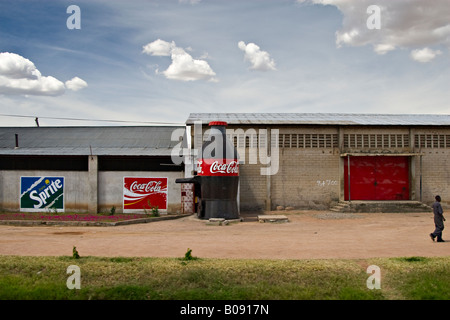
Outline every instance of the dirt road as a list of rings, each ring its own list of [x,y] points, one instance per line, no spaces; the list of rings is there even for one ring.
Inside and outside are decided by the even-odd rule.
[[[183,257],[188,248],[192,249],[192,255],[204,258],[247,258],[270,259],[359,258],[408,256],[450,256],[450,241],[443,243],[432,242],[428,234],[434,230],[432,213],[374,213],[340,214],[323,211],[293,211],[285,214],[290,220],[286,223],[259,223],[255,214],[243,215],[244,221],[223,226],[208,225],[203,221],[191,216],[173,220],[123,226],[103,227],[39,226],[32,227],[0,225],[0,255],[58,256],[63,255],[70,256],[74,245],[81,256],[117,256],[174,257]],[[443,238],[450,233],[444,229]]]

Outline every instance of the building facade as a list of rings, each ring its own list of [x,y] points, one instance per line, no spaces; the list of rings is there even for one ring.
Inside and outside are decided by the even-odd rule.
[[[239,211],[274,210],[279,206],[303,209],[328,209],[339,201],[396,202],[415,201],[431,205],[436,194],[441,195],[443,207],[448,207],[450,194],[450,115],[392,115],[360,114],[194,113],[189,115],[185,126],[117,127],[0,127],[0,211],[29,211],[104,212],[146,212],[157,206],[161,213],[188,213],[195,209],[195,192],[190,184],[177,184],[175,179],[190,177],[196,174],[196,157],[203,142],[208,136],[208,124],[212,121],[228,122],[227,135],[239,152]]]
[[[237,147],[240,157],[240,210],[273,210],[278,206],[311,209],[325,209],[340,201],[416,201],[432,204],[435,195],[440,194],[445,207],[450,196],[450,165],[448,161],[450,154],[450,115],[377,115],[343,114],[210,114],[190,114],[187,124],[190,128],[194,144],[207,135],[209,121],[224,121],[228,123],[227,134]]]
[[[183,176],[183,166],[174,164],[171,160],[171,151],[177,142],[170,139],[175,130],[184,130],[184,127],[26,127],[20,128],[8,127],[0,129],[0,211],[41,211],[106,213],[111,212],[134,212],[143,213],[157,207],[160,213],[179,213],[181,208],[181,195],[180,186],[175,183],[175,179]]]

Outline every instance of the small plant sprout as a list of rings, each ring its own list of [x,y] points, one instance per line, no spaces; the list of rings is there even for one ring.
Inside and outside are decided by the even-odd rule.
[[[190,249],[188,248],[186,253],[185,254],[184,260],[187,261],[191,260],[195,260],[198,258],[193,256],[192,255],[192,249]]]
[[[80,256],[75,246],[73,246],[73,253],[72,255],[74,259],[79,259],[80,257]]]

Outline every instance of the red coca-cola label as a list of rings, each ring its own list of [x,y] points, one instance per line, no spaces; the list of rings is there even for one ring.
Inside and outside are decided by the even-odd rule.
[[[128,210],[149,210],[155,207],[163,210],[167,209],[167,190],[168,192],[167,178],[158,178],[136,177],[124,177],[123,200],[123,208],[125,213]]]
[[[225,159],[221,160],[213,159],[203,159],[198,161],[198,176],[239,176],[239,165],[238,160],[234,159]]]

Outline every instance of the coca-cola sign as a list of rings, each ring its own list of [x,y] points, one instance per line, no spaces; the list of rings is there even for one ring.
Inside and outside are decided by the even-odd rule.
[[[123,206],[124,212],[137,211],[143,210],[151,211],[151,209],[156,207],[160,210],[167,210],[167,178],[132,177],[124,177],[123,196]]]
[[[130,191],[137,192],[143,192],[147,193],[152,192],[159,192],[161,191],[161,187],[162,181],[151,181],[143,183],[139,183],[136,180],[131,183],[130,187]]]
[[[203,159],[198,162],[198,175],[205,176],[239,176],[239,164],[237,160],[233,159],[216,160],[214,159]]]

